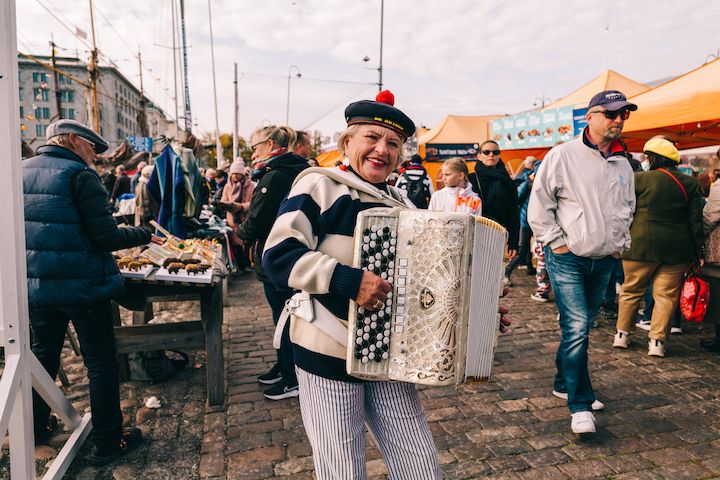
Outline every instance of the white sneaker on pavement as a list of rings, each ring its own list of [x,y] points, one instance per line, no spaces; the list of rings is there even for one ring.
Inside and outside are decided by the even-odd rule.
[[[572,414],[571,426],[572,431],[577,434],[592,433],[596,432],[595,423],[595,417],[591,412],[587,411],[580,411]]]
[[[664,342],[657,339],[649,339],[648,355],[650,356],[665,357],[665,347]]]
[[[680,327],[672,326],[670,332],[672,334],[682,334],[682,327]]]
[[[598,411],[603,410],[605,406],[604,403],[596,399],[591,405],[591,409],[594,411]],[[565,392],[560,392],[553,390],[552,393],[555,396],[562,399],[567,400],[568,396],[569,395]]]
[[[629,344],[629,334],[630,333],[618,330],[615,335],[613,345],[614,348],[620,348],[627,349]]]

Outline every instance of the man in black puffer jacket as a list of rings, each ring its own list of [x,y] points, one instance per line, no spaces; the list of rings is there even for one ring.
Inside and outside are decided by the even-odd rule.
[[[96,465],[108,463],[142,442],[140,429],[123,430],[119,394],[119,381],[110,297],[123,292],[123,280],[110,251],[146,244],[151,241],[161,242],[159,238],[140,228],[119,228],[112,215],[107,193],[98,175],[91,166],[96,154],[108,150],[107,142],[83,124],[70,120],[59,120],[47,128],[48,143],[38,149],[38,155],[23,162],[24,201],[29,310],[32,338],[32,350],[52,378],[56,377],[68,322],[72,320],[78,337],[88,373],[95,448],[89,460]],[[42,443],[56,426],[57,421],[44,401],[34,392],[33,402],[36,443]]]
[[[238,228],[237,234],[246,243],[255,246],[254,257],[256,276],[263,284],[265,296],[272,310],[273,322],[277,323],[286,301],[293,295],[293,291],[286,288],[282,289],[275,287],[263,269],[262,264],[262,256],[266,241],[271,229],[275,222],[281,203],[288,194],[297,175],[309,166],[306,159],[289,151],[295,141],[295,132],[287,126],[267,126],[253,133],[251,144],[255,169],[250,176],[253,181],[258,181],[251,200],[248,218]],[[283,334],[280,348],[277,352],[277,362],[270,371],[258,377],[260,383],[272,386],[263,393],[265,397],[272,400],[279,400],[299,395],[293,355],[293,348],[290,341],[288,324]]]
[[[518,249],[519,229],[520,229],[517,190],[501,159],[499,146],[496,142],[489,140],[481,144],[477,157],[478,161],[475,165],[475,171],[468,176],[474,190],[482,198],[482,216],[492,219],[504,226],[508,232],[508,258],[514,257]]]

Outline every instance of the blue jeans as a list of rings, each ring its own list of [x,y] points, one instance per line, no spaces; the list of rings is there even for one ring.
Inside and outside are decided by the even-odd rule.
[[[614,270],[617,262],[610,256],[599,259],[580,257],[572,253],[554,254],[550,248],[546,247],[547,268],[560,317],[561,340],[556,356],[556,373],[553,389],[560,392],[568,392],[568,407],[572,413],[583,411],[591,411],[591,405],[596,399],[589,376],[587,351],[589,342],[589,333],[604,296],[610,277]]]

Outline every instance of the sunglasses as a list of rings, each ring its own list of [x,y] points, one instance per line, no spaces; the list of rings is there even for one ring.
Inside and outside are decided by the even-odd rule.
[[[606,118],[610,120],[615,120],[619,115],[622,120],[627,120],[630,115],[630,111],[625,109],[615,111],[601,110],[592,111],[588,113],[603,113]]]
[[[502,152],[498,149],[494,149],[496,150],[481,150],[481,153],[485,155],[489,155],[492,154],[496,156],[497,156]]]
[[[262,144],[267,142],[270,140],[269,138],[264,140],[250,146],[252,152],[255,152],[256,148]]]

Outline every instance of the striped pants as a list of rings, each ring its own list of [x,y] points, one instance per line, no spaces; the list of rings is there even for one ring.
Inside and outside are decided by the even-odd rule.
[[[414,385],[405,383],[381,382],[351,383],[326,379],[296,368],[300,391],[299,399],[303,423],[312,448],[316,477],[320,480],[362,480],[366,478],[366,450],[365,422],[375,437],[388,469],[390,480],[438,480],[442,478],[435,445]]]

